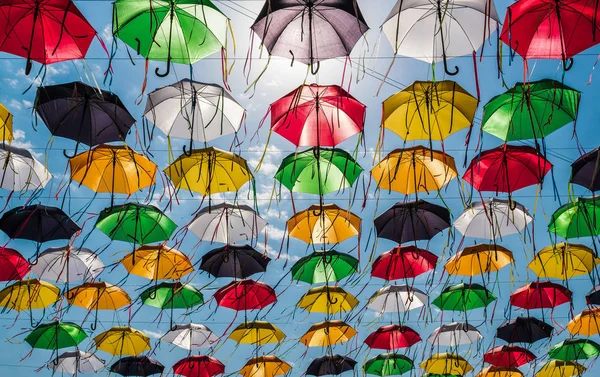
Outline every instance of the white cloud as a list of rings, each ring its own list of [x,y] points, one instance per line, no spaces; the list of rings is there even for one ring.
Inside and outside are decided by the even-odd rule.
[[[269,225],[265,228],[267,228],[267,234],[269,239],[271,239],[281,241],[285,236],[285,232],[284,230],[279,228],[272,225]]]
[[[13,129],[13,135],[14,139],[19,140],[21,140],[25,138],[25,133],[23,130],[19,129],[15,129],[14,131]]]
[[[266,252],[268,256],[274,259],[285,259],[294,262],[298,261],[301,257],[294,255],[290,255],[290,254],[283,251],[280,254],[280,251],[275,249],[269,245],[267,245]],[[265,248],[263,243],[258,243],[257,245],[257,249],[262,252],[265,252]]]
[[[107,43],[105,44],[112,43],[113,39],[112,25],[111,24],[107,24],[103,29],[102,34],[102,38]]]
[[[154,331],[146,329],[142,330],[143,334],[144,333],[149,337],[153,339],[160,339],[164,334]]]
[[[17,88],[19,81],[17,79],[13,79],[5,78],[4,80],[9,86],[13,88]]]
[[[27,140],[26,134],[23,130],[19,129],[14,129],[13,134],[14,139],[11,144],[11,145],[15,147],[25,149],[31,152],[34,157],[39,160],[43,159],[43,154],[39,152],[36,152],[33,150],[34,146],[31,141]]]
[[[22,104],[26,107],[24,108],[31,109],[33,107],[33,103],[31,101],[23,100],[22,99]]]
[[[13,99],[12,99],[8,106],[14,110],[19,111],[23,108],[21,107],[23,107],[21,102],[17,100]]]
[[[272,208],[269,208],[267,211],[262,213],[262,216],[266,219],[279,219],[286,220],[290,217],[289,216],[288,212],[284,210],[280,210]]]

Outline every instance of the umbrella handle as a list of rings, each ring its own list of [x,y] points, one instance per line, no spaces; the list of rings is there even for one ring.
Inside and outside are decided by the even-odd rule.
[[[563,59],[562,64],[563,62],[563,69],[566,73],[568,71],[572,68],[574,61],[574,59],[573,58],[569,58],[567,59]]]
[[[459,70],[458,66],[455,66],[455,70],[454,72],[450,72],[448,68],[447,58],[446,54],[444,37],[443,28],[443,23],[441,7],[441,1],[439,0],[437,2],[437,13],[440,30],[440,35],[442,50],[443,63],[445,72],[450,76],[454,76],[458,74]]]
[[[165,73],[161,73],[160,74],[158,66],[155,70],[156,77],[157,76],[163,78],[169,75],[170,72],[171,60],[170,54],[167,58],[167,69]]]
[[[454,76],[458,74],[459,72],[459,67],[455,65],[455,69],[454,72],[450,72],[448,68],[447,58],[445,53],[444,51],[443,58],[443,62],[445,73],[449,75],[450,76]]]
[[[185,144],[183,147],[183,151],[184,153],[187,157],[191,157],[193,152],[193,143],[192,139],[190,139],[189,150],[188,152],[188,148]]]
[[[79,143],[77,143],[75,147],[75,150],[73,155],[71,156],[68,155],[66,150],[63,150],[63,155],[68,159],[70,159],[74,157],[78,154],[78,149]]]
[[[320,61],[316,61],[318,62],[311,62],[310,69],[312,75],[316,75],[319,72],[320,68]]]

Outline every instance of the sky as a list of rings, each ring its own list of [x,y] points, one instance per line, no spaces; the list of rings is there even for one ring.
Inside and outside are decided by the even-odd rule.
[[[350,86],[350,93],[367,106],[364,150],[361,146],[357,159],[365,171],[358,182],[358,198],[352,202],[352,190],[328,195],[324,201],[349,208],[363,219],[360,273],[341,285],[361,301],[352,314],[339,316],[360,332],[351,342],[334,346],[334,352],[358,360],[354,375],[361,374],[361,364],[380,353],[363,345],[365,337],[380,326],[397,322],[397,315],[380,315],[364,308],[367,299],[386,283],[370,276],[369,255],[377,256],[397,245],[384,239],[375,244],[371,220],[396,202],[407,199],[398,193],[376,192],[372,183],[362,207],[379,131],[382,101],[415,81],[432,79],[432,65],[398,55],[378,95],[377,91],[393,58],[393,50],[380,32],[380,26],[395,3],[391,0],[357,1],[371,29],[353,51],[351,67],[340,58],[322,63],[318,76],[308,74],[305,66],[274,56],[254,91],[248,88],[243,72],[251,39],[250,27],[264,2],[255,0],[218,1],[214,2],[231,20],[237,50],[229,50],[229,63],[235,62],[229,80],[234,98],[247,110],[246,131],[240,131],[241,146],[237,150],[254,169],[263,154],[268,134],[268,121],[252,139],[270,104],[303,83],[340,84],[345,69],[344,87]],[[569,187],[570,164],[580,155],[571,124],[547,137],[548,160],[555,166],[542,188],[532,187],[517,191],[512,197],[534,214],[534,240],[515,235],[504,237],[499,243],[514,252],[516,264],[486,278],[487,286],[499,299],[486,309],[467,312],[440,312],[431,305],[429,312],[409,311],[403,323],[417,330],[424,340],[442,323],[470,321],[485,337],[479,345],[463,346],[458,350],[479,372],[483,353],[494,345],[495,328],[507,319],[527,313],[508,306],[509,293],[537,278],[525,267],[536,250],[552,242],[546,230],[550,215],[572,196],[589,195],[583,188]],[[74,149],[74,142],[53,137],[32,111],[35,91],[41,80],[35,77],[36,64],[30,76],[24,75],[25,60],[2,53],[0,57],[0,101],[14,113],[15,145],[29,149],[55,175],[38,199],[43,204],[62,207],[82,225],[84,235],[74,245],[101,251],[100,257],[108,267],[99,279],[121,285],[135,300],[148,284],[146,280],[128,275],[118,262],[133,246],[110,239],[94,227],[96,214],[111,204],[109,198],[72,183],[66,200],[54,198],[61,186],[69,182],[69,169],[62,149]],[[302,376],[311,360],[326,353],[318,348],[307,349],[297,341],[312,324],[325,320],[324,315],[297,310],[294,305],[311,286],[291,281],[290,266],[312,250],[301,241],[285,238],[285,222],[293,213],[290,197],[283,188],[281,198],[272,198],[273,176],[283,158],[296,150],[293,144],[273,134],[260,170],[255,173],[257,202],[261,214],[269,223],[267,252],[273,259],[265,274],[252,277],[276,288],[278,303],[249,316],[275,324],[288,336],[282,344],[263,346],[258,354],[275,354],[293,366],[290,376]],[[525,74],[520,57],[511,60],[505,45],[503,57],[503,78],[498,79],[494,35],[477,67],[481,100],[475,119],[474,134],[476,141],[484,103],[520,81],[553,78],[582,92],[577,131],[580,144],[587,152],[598,146],[596,102],[599,80],[593,73],[599,49],[595,47],[576,57],[573,68],[565,74],[557,61],[531,61]],[[141,88],[144,77],[144,59],[134,56],[131,62],[123,43],[112,62],[114,73],[110,87],[103,82],[109,59],[96,40],[84,61],[48,65],[43,82],[44,86],[80,80],[94,83],[119,95],[140,126],[146,100]],[[30,375],[54,356],[51,351],[33,350],[22,340],[32,327],[27,313],[1,313],[0,367],[8,375]],[[243,321],[243,316],[215,304],[211,294],[231,280],[212,278],[205,273],[194,273],[185,279],[203,292],[207,303],[193,312],[176,316],[176,322],[205,324],[219,336]],[[544,363],[548,348],[569,336],[564,328],[572,316],[585,308],[585,296],[595,284],[588,276],[572,278],[567,284],[573,292],[573,311],[566,305],[553,311],[534,311],[530,314],[551,321],[557,330],[552,339],[534,344],[531,349],[538,357],[538,362],[521,368],[529,376]],[[427,292],[432,301],[446,286],[468,280],[442,274],[444,264],[461,246],[484,240],[465,239],[445,231],[428,242],[417,243],[440,257],[435,273],[417,277],[414,286]],[[187,351],[157,341],[169,328],[169,319],[156,308],[142,307],[136,300],[130,325],[152,337],[153,356],[169,369],[178,360],[187,356]],[[181,192],[172,207],[162,195],[164,186],[160,178],[155,189],[134,194],[129,201],[149,202],[159,207],[181,227],[188,223],[197,209],[207,204],[202,198]],[[114,42],[111,31],[112,7],[108,0],[74,1],[110,48]],[[237,345],[225,336],[214,349],[205,351],[226,364],[226,374],[234,374],[256,353],[252,345]],[[463,197],[480,198],[455,180],[438,197],[436,193],[419,195],[421,199],[448,206],[454,220],[464,209]],[[171,140],[171,155],[166,137],[157,131],[151,145],[152,159],[162,171],[180,152],[185,140]],[[92,337],[116,324],[128,324],[128,311],[100,313],[98,329],[92,333],[90,319],[82,325],[90,337],[79,346],[83,350],[93,350]],[[164,70],[164,63],[150,62],[146,93],[190,76],[190,66],[176,65],[167,78],[154,76],[155,66]],[[193,65],[193,80],[221,84],[221,57],[215,54]],[[460,73],[452,78],[473,95],[477,92],[471,55],[450,60],[460,67]],[[444,150],[456,159],[461,176],[464,171],[466,129],[444,140]],[[222,245],[203,243],[189,234],[178,247],[197,264],[204,253]],[[416,365],[437,350],[424,341],[410,349],[398,351],[414,359]],[[29,241],[11,240],[2,233],[0,239],[27,257],[34,255],[37,246]],[[251,77],[256,77],[267,63],[266,54],[260,55],[255,37]],[[76,307],[61,312],[64,321],[82,322],[86,312]],[[382,154],[405,145],[398,136],[387,132]],[[8,209],[25,203],[28,195],[0,194]],[[297,211],[319,202],[316,196],[293,195]],[[357,256],[358,239],[354,238],[336,246],[337,250]],[[484,150],[499,146],[501,141],[490,135],[483,135],[479,146]],[[56,316],[55,309],[34,312],[35,321],[50,321]],[[228,149],[232,141],[231,135],[210,143],[214,147]],[[500,20],[504,20],[508,1],[495,1]],[[251,202],[247,186],[238,193],[238,203]],[[350,151],[355,150],[356,136],[338,146]],[[214,195],[213,202],[236,199],[234,194]],[[140,151],[133,132],[126,143]],[[109,354],[97,352],[110,366],[115,360]],[[436,65],[436,80],[443,79],[443,67]],[[471,142],[467,160],[474,157],[475,140]],[[591,246],[593,241],[586,237],[575,242]],[[45,367],[37,373],[44,377],[52,373]],[[42,245],[42,249],[63,244],[55,242]],[[422,371],[417,367],[410,375],[420,376]],[[262,236],[257,248],[265,249]],[[127,199],[117,195],[117,204]],[[482,277],[475,277],[472,282],[481,283]],[[600,370],[590,366],[590,375]],[[485,199],[493,193],[482,193]]]

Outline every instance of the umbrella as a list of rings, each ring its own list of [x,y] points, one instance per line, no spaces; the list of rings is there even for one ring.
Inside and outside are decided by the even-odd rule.
[[[121,288],[115,285],[103,282],[87,282],[79,286],[75,287],[68,291],[65,295],[69,304],[87,309],[89,311],[95,311],[95,321],[92,326],[92,330],[96,329],[98,317],[98,310],[117,310],[131,304],[131,300],[128,294]]]
[[[444,207],[421,200],[403,203],[397,203],[379,216],[374,221],[378,237],[388,239],[396,242],[400,244],[412,241],[421,240],[430,240],[437,234],[450,226],[450,213],[448,209]]]
[[[139,376],[144,377],[156,374],[163,374],[164,366],[159,362],[146,356],[134,356],[132,357],[125,357],[120,359],[110,367],[110,372],[125,376]]]
[[[179,282],[171,283],[167,282],[163,282],[154,287],[150,287],[140,294],[140,299],[143,304],[162,309],[170,309],[171,327],[173,326],[173,309],[187,309],[204,304],[204,295],[190,284],[183,284]]]
[[[190,356],[179,361],[173,365],[173,373],[179,375],[186,377],[214,377],[225,372],[225,366],[220,361],[215,358],[207,356],[203,356],[193,355],[195,356]]]
[[[200,266],[200,269],[207,272],[215,277],[229,277],[245,279],[255,274],[265,272],[271,259],[266,255],[257,251],[252,247],[248,245],[239,246],[235,245],[226,245],[226,246],[212,250],[203,256]]]
[[[235,205],[224,203],[214,205],[201,209],[192,222],[188,225],[188,229],[196,235],[202,240],[221,243],[248,242],[257,237],[267,224],[265,220],[261,217],[251,208],[245,205]]]
[[[511,305],[529,310],[533,309],[554,308],[563,304],[571,303],[572,297],[572,292],[567,288],[559,284],[558,284],[547,281],[545,282],[532,282],[514,291],[510,296],[510,301]]]
[[[394,325],[388,325],[381,327],[367,336],[364,342],[371,348],[373,349],[394,350],[402,348],[408,348],[416,344],[422,340],[418,333],[408,326]]]
[[[22,239],[34,241],[40,243],[57,240],[68,240],[81,230],[79,226],[69,218],[70,217],[59,208],[39,205],[19,206],[5,212],[0,219],[0,229],[12,239]]]
[[[330,286],[327,285],[315,288],[312,288],[305,294],[301,298],[297,304],[297,306],[304,309],[309,312],[316,313],[321,313],[332,314],[340,312],[347,312],[352,310],[359,302],[353,295],[347,292],[343,288],[336,286]]]
[[[466,311],[480,308],[484,308],[496,300],[496,297],[484,287],[476,283],[466,284],[463,283],[451,286],[444,289],[440,295],[432,301],[432,304],[442,310],[457,311]]]
[[[301,337],[299,341],[309,347],[328,347],[337,344],[347,342],[357,334],[357,331],[352,327],[346,323],[340,320],[332,320],[313,324],[306,333]]]
[[[79,373],[97,373],[105,367],[105,361],[99,358],[92,353],[83,352],[83,351],[76,350],[63,353],[47,365],[52,369],[54,373],[65,373],[73,375],[77,375]]]
[[[600,205],[597,204],[597,199],[593,198],[582,198],[580,197],[569,203],[562,206],[553,213],[548,226],[548,232],[555,235],[558,235],[566,239],[593,236],[600,234]]]
[[[545,278],[552,278],[564,280],[574,277],[587,274],[591,274],[595,267],[600,261],[596,256],[593,250],[583,245],[573,244],[569,244],[562,242],[557,244],[544,247],[536,254],[528,266],[538,277]]]
[[[572,361],[550,360],[544,364],[540,370],[535,374],[535,377],[562,377],[581,376],[587,369],[582,365]]]
[[[0,281],[22,280],[30,271],[30,263],[18,252],[16,250],[5,247],[0,247]]]
[[[449,353],[438,353],[431,356],[420,364],[421,368],[425,370],[427,373],[457,375],[463,375],[474,369],[465,359],[458,355]]]
[[[516,368],[512,367],[506,367],[488,366],[476,375],[476,377],[524,377],[524,374]]]
[[[86,248],[75,248],[67,246],[66,247],[50,248],[39,254],[37,258],[32,264],[31,271],[43,279],[61,282],[69,282],[92,279],[99,275],[104,269],[104,265],[97,254]]]
[[[117,240],[127,242],[139,244],[148,244],[154,242],[161,242],[169,239],[177,227],[175,223],[155,206],[136,203],[127,203],[122,205],[112,206],[102,211],[97,220],[95,227],[99,229],[113,240]]]
[[[297,281],[302,281],[311,284],[338,282],[344,278],[352,275],[357,272],[359,261],[355,258],[345,253],[340,253],[334,250],[315,252],[299,260],[292,266],[291,270],[292,280]]]
[[[586,303],[589,305],[600,305],[600,286],[595,286],[586,296]]]
[[[261,321],[253,321],[251,322],[246,322],[241,324],[230,333],[229,338],[235,341],[239,344],[251,344],[257,346],[272,343],[281,343],[286,336],[279,328],[269,322]]]
[[[363,132],[366,110],[366,106],[361,103],[340,87],[336,85],[326,86],[321,86],[314,84],[308,85],[304,84],[270,105],[271,119],[271,129],[297,146],[316,146],[333,147],[354,135]]]
[[[384,353],[368,360],[363,367],[364,373],[383,377],[395,375],[400,375],[410,371],[410,370],[414,369],[414,362],[406,356],[393,353]]]
[[[363,35],[369,29],[357,4],[351,0],[324,0],[320,1],[304,0],[297,1],[279,0],[273,0],[266,2],[251,28],[262,41],[261,46],[265,46],[270,55],[279,56],[292,59],[311,66],[311,73],[316,74],[319,69],[321,61],[340,57],[349,56],[353,48]]]
[[[14,140],[13,129],[13,115],[9,111],[4,105],[0,103],[0,140],[9,142]]]
[[[162,245],[148,245],[137,248],[134,252],[127,255],[120,262],[130,274],[140,276],[152,280],[179,279],[191,273],[194,269],[192,263],[186,255],[175,249]]]
[[[506,236],[521,233],[533,219],[525,207],[518,203],[513,201],[508,201],[494,198],[480,202],[474,202],[454,221],[453,226],[457,230],[465,237],[488,239],[501,239]]]
[[[491,364],[494,366],[504,368],[515,368],[526,364],[536,359],[536,357],[530,350],[514,345],[504,345],[493,348],[484,354],[484,362]]]
[[[290,237],[296,238],[310,244],[337,244],[355,236],[360,235],[361,223],[361,218],[350,211],[344,210],[334,204],[325,204],[321,205],[312,205],[308,209],[298,212],[291,218],[287,222],[287,230]]]
[[[213,296],[219,306],[229,308],[237,311],[241,311],[261,309],[276,302],[277,296],[274,290],[267,284],[249,279],[244,280],[236,280],[219,289]]]
[[[275,356],[262,356],[250,359],[238,373],[244,377],[273,377],[286,374],[290,371],[292,367],[289,364]]]
[[[550,337],[554,329],[552,326],[534,317],[517,317],[504,323],[499,327],[497,328],[496,337],[504,340],[509,343],[527,343],[532,344],[539,340]]]
[[[75,324],[70,322],[64,322],[56,321],[54,322],[46,323],[38,326],[26,336],[25,341],[35,349],[41,349],[56,350],[64,348],[76,346],[88,337],[82,328]]]
[[[353,159],[351,155],[342,149],[332,148],[320,148],[314,147],[307,150],[295,153],[285,157],[275,175],[275,179],[292,192],[320,195],[325,195],[329,193],[338,192],[353,186],[363,170],[361,166]]]
[[[227,41],[228,18],[209,0],[194,0],[186,2],[169,2],[138,0],[118,0],[114,2],[113,15],[113,34],[122,41],[148,60],[167,61],[167,71],[161,74],[156,67],[156,76],[165,77],[170,73],[171,62],[190,65],[216,52],[223,51]]]
[[[551,359],[554,359],[566,361],[595,358],[600,354],[600,345],[590,339],[584,339],[570,338],[572,339],[567,339],[555,345],[549,350],[548,354]]]
[[[57,302],[60,298],[60,289],[50,283],[44,281],[40,281],[36,279],[31,279],[27,280],[20,280],[6,287],[0,291],[0,307],[15,310],[19,312],[34,309],[43,309]]]
[[[380,289],[371,296],[367,305],[368,308],[381,313],[388,312],[404,312],[423,307],[428,301],[428,297],[425,293],[418,289],[407,285],[392,285]]]
[[[207,327],[203,325],[190,323],[191,324],[176,325],[169,330],[166,334],[162,336],[161,341],[168,342],[173,344],[179,347],[190,351],[203,348],[209,348],[218,341],[219,338]]]
[[[444,267],[447,272],[452,275],[474,276],[492,272],[496,272],[508,265],[515,262],[511,251],[501,246],[494,244],[480,244],[466,247],[450,258]]]
[[[576,121],[581,93],[555,80],[545,79],[539,81],[524,83],[518,83],[506,92],[491,99],[484,107],[482,126],[483,131],[495,136],[506,142],[512,141],[543,138],[567,124]]]
[[[336,354],[337,355],[326,355],[312,360],[306,371],[306,375],[320,376],[329,375],[338,375],[344,372],[353,370],[357,362],[348,357],[341,356]]]
[[[582,186],[593,192],[600,190],[600,148],[597,148],[583,155],[571,164],[571,174],[570,183]]]
[[[51,180],[52,176],[45,166],[33,157],[32,153],[25,149],[19,148],[3,142],[0,145],[0,161],[2,161],[0,168],[0,188],[12,191],[37,190],[45,187],[47,183]]]
[[[452,323],[443,325],[434,330],[428,338],[427,341],[433,345],[455,347],[461,345],[471,344],[480,340],[483,339],[483,335],[473,326],[467,323],[460,323],[454,322]]]
[[[589,336],[600,334],[600,308],[595,307],[590,309],[583,310],[581,313],[576,316],[568,323],[567,328],[569,332],[574,335]]]
[[[98,335],[93,339],[97,349],[108,353],[114,356],[121,356],[125,355],[136,356],[151,349],[150,340],[143,332],[130,327],[119,326],[115,326],[110,329]]]
[[[400,279],[415,278],[429,271],[434,270],[438,260],[437,256],[429,251],[412,246],[399,246],[380,255],[372,264],[371,276],[376,277],[390,281]]]

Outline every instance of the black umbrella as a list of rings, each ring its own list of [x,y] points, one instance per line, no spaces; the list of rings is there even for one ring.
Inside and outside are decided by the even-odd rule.
[[[254,274],[264,272],[271,259],[264,254],[259,252],[252,247],[248,245],[239,246],[235,245],[226,245],[226,246],[215,249],[205,254],[202,258],[200,269],[206,271],[215,277],[247,278]]]
[[[135,120],[124,106],[119,97],[112,93],[96,89],[81,82],[73,82],[59,85],[40,87],[37,91],[34,108],[53,135],[71,139],[89,146],[118,141],[124,141]]]
[[[347,371],[353,370],[357,362],[350,358],[342,356],[335,354],[337,355],[327,355],[313,360],[307,369],[306,374],[315,376],[334,375],[338,375]]]
[[[401,244],[407,242],[418,240],[429,240],[437,234],[450,226],[450,214],[447,208],[421,200],[417,201],[402,203],[397,203],[374,220],[375,225],[378,237],[395,241]]]
[[[577,184],[582,186],[594,192],[600,190],[600,148],[597,148],[579,158],[571,165],[571,176],[570,183]]]
[[[586,303],[589,305],[600,305],[600,285],[596,286],[590,291],[586,297]]]
[[[70,219],[68,215],[59,208],[39,204],[22,207],[16,207],[4,213],[0,220],[0,229],[13,239],[23,239],[35,241],[41,243],[56,240],[68,240],[81,229],[77,224]]]
[[[119,360],[110,367],[110,371],[124,376],[139,376],[144,377],[156,374],[161,374],[164,370],[164,366],[159,362],[146,356],[137,356],[133,357],[124,357]]]
[[[496,337],[504,340],[509,343],[534,343],[539,340],[550,337],[554,329],[552,326],[534,317],[519,317],[504,323],[497,330]]]

